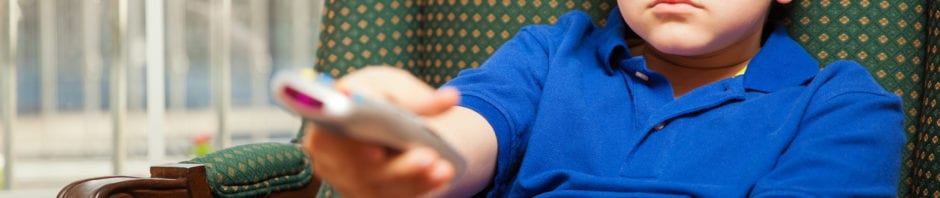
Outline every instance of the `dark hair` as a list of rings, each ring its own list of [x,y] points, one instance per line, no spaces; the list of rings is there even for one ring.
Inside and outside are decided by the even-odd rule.
[[[786,5],[778,3],[774,1],[771,6],[768,16],[768,22],[779,22],[784,19],[784,18],[787,14],[788,10]]]
[[[786,5],[778,3],[774,1],[771,6],[766,20],[762,32],[762,38],[761,43],[763,43],[775,29],[779,23],[782,23],[785,17],[789,11]]]

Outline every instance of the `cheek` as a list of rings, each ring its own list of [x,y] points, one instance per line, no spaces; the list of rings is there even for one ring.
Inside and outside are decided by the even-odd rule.
[[[641,14],[642,10],[643,9],[627,6],[625,7],[621,7],[621,16],[624,20],[626,24],[629,28],[635,32],[639,33],[644,32],[649,28],[651,19],[644,19]]]

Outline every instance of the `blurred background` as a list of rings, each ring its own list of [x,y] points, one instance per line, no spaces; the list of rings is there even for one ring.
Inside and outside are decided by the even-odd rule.
[[[322,1],[313,0],[4,0],[0,2],[0,152],[1,197],[52,197],[63,186],[78,179],[108,175],[149,176],[149,165],[181,161],[211,150],[256,142],[287,142],[297,134],[301,120],[278,108],[269,96],[268,80],[278,69],[312,66],[319,30]]]

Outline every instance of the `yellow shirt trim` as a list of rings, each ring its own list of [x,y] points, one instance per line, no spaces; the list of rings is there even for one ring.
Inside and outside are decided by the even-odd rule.
[[[735,74],[735,76],[739,76],[744,75],[747,69],[747,65],[745,65],[745,67],[740,70],[740,71]]]

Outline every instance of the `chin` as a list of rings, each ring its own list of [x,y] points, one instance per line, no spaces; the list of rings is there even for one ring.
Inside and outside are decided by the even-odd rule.
[[[662,53],[674,55],[691,56],[706,54],[711,51],[705,44],[699,45],[687,42],[678,42],[674,41],[668,43],[654,44],[650,45],[656,50]]]
[[[672,31],[668,32],[661,31],[652,33],[647,37],[644,37],[648,44],[660,52],[667,54],[689,56],[705,54],[713,50],[715,44],[714,39],[707,36],[692,34],[688,32],[697,32],[695,31]]]

